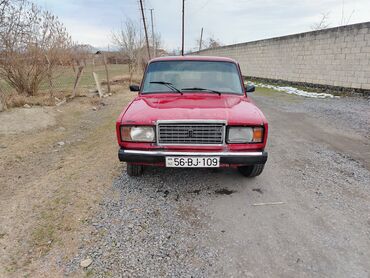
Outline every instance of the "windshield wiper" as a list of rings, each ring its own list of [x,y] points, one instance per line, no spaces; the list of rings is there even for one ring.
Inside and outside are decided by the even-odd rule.
[[[217,93],[217,94],[221,95],[221,92],[215,90],[203,88],[195,87],[191,87],[193,88],[182,88],[181,91],[205,91],[213,93]]]
[[[164,85],[171,89],[171,90],[181,94],[182,95],[183,93],[178,89],[174,86],[173,85],[172,83],[163,81],[152,81],[149,83],[154,84],[159,84]]]

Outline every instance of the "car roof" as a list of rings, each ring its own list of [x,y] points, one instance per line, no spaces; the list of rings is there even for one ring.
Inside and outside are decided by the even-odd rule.
[[[209,61],[226,62],[237,63],[236,61],[230,58],[225,57],[207,56],[167,56],[165,57],[161,57],[155,58],[149,61],[149,63],[161,61]]]

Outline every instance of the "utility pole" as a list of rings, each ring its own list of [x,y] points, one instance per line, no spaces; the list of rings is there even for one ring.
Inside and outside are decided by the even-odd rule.
[[[156,57],[156,52],[155,37],[154,29],[153,16],[153,10],[155,9],[150,9],[151,17],[151,21],[152,33],[153,49],[153,57]]]
[[[202,46],[203,31],[203,26],[201,29],[201,32],[199,44],[199,52],[201,50]]]
[[[140,0],[140,4],[142,16],[143,21],[144,29],[146,40],[146,42],[148,54],[149,59],[151,59],[150,50],[149,44],[147,31],[145,19],[144,13],[143,4],[142,0]]]
[[[185,4],[185,0],[182,0],[182,52],[181,50],[182,56],[184,56],[184,14]]]

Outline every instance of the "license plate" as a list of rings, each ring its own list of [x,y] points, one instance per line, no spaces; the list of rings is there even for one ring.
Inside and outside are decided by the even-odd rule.
[[[166,157],[166,167],[181,167],[185,168],[202,167],[210,168],[219,167],[220,162],[219,164],[220,158],[218,157]]]

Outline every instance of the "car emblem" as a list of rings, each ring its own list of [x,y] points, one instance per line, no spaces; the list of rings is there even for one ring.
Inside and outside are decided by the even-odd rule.
[[[191,129],[189,130],[188,131],[188,137],[191,138],[193,137],[193,130]]]

